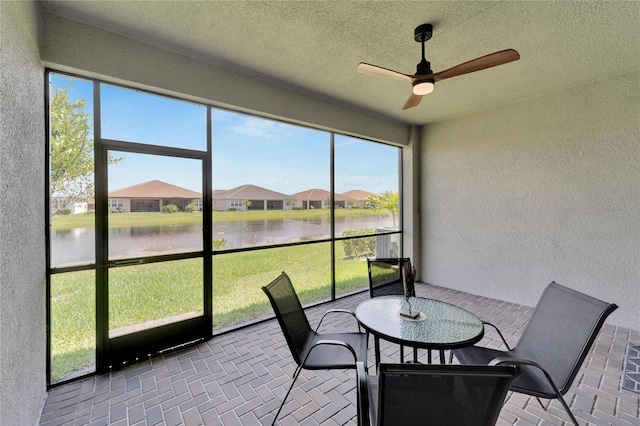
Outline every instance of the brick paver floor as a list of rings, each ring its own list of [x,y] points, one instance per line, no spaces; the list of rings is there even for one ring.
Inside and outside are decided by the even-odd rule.
[[[205,343],[103,375],[88,378],[51,389],[41,417],[41,425],[262,425],[269,424],[289,384],[295,367],[277,322],[272,320],[218,336]],[[639,426],[640,395],[622,389],[621,380],[627,343],[640,344],[639,331],[605,324],[566,398],[578,420],[584,425],[624,425]],[[279,418],[279,425],[356,425],[355,370],[337,371],[303,371]],[[532,312],[529,307],[423,284],[416,284],[418,296],[434,298],[456,304],[497,325],[510,343],[516,343],[523,326]],[[510,393],[500,414],[499,425],[569,425],[567,417],[558,401],[552,401],[544,411],[536,400],[521,394]],[[313,327],[323,312],[331,307],[353,309],[369,295],[365,292],[310,309],[306,312]],[[324,321],[321,332],[356,330],[355,320],[347,315],[338,315]],[[382,342],[382,361],[397,362],[399,354],[398,346]],[[499,339],[489,331],[479,345],[499,347]],[[370,367],[374,363],[373,345],[371,340],[369,358]],[[420,350],[421,361],[426,361],[426,351]]]

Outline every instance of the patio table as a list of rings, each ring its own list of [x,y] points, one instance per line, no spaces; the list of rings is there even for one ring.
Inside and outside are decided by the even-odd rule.
[[[380,351],[379,338],[402,345],[440,351],[440,362],[444,365],[444,351],[473,345],[482,339],[484,332],[483,324],[477,316],[462,308],[448,303],[432,299],[416,297],[410,297],[411,310],[421,312],[420,316],[414,319],[404,317],[399,314],[400,310],[410,307],[404,296],[382,296],[369,299],[359,304],[355,312],[356,318],[364,328],[375,336],[375,347],[376,367],[380,362]]]

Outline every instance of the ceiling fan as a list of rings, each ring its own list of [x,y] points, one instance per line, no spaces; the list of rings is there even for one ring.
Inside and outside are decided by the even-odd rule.
[[[413,86],[412,93],[404,105],[403,110],[417,106],[421,101],[423,96],[429,94],[434,90],[436,82],[449,78],[482,70],[511,62],[519,59],[520,55],[516,50],[510,49],[504,50],[483,56],[458,65],[443,71],[435,73],[431,70],[430,63],[425,58],[425,42],[432,37],[433,28],[432,24],[422,24],[415,29],[415,42],[422,42],[422,60],[417,66],[417,70],[415,75],[404,74],[393,70],[362,62],[357,66],[357,71],[368,75],[398,79],[409,83]]]

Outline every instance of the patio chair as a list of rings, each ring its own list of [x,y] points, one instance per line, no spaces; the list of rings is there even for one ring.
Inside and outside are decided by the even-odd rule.
[[[292,382],[273,420],[274,424],[302,369],[314,370],[323,369],[354,369],[357,360],[366,364],[367,350],[367,335],[361,332],[329,333],[320,334],[316,332],[328,313],[347,313],[355,316],[351,311],[339,309],[327,310],[321,318],[315,330],[312,329],[290,280],[286,273],[282,272],[280,276],[262,289],[268,297],[297,367],[294,373]]]
[[[461,364],[520,365],[523,373],[512,384],[510,390],[536,397],[541,406],[545,408],[539,398],[558,399],[574,424],[579,425],[562,395],[567,393],[606,318],[616,309],[617,305],[604,302],[551,281],[544,291],[515,348],[510,348],[499,329],[493,324],[484,322],[496,330],[508,350],[503,351],[475,346],[454,350],[454,354]]]
[[[404,295],[403,279],[402,272],[404,265],[411,267],[411,262],[409,258],[376,258],[367,260],[369,283],[369,289],[370,297],[374,297],[384,295]],[[409,290],[410,296],[415,297],[415,289],[412,285]]]
[[[371,259],[367,258],[369,285],[369,293],[371,298],[386,295],[404,295],[403,268],[407,267],[411,270],[411,263],[410,258],[379,258]],[[415,287],[411,282],[407,289],[409,297],[415,297]],[[413,348],[413,361],[416,362],[418,357],[417,348]],[[400,344],[400,358],[404,361],[404,346]],[[379,338],[374,336],[374,344],[379,348]],[[429,364],[431,361],[431,353],[429,350]],[[378,349],[375,353],[379,353]]]
[[[357,384],[357,402],[358,426],[413,425],[458,426],[488,426],[495,425],[511,382],[519,373],[518,367],[512,366],[493,367],[487,366],[439,365],[415,364],[380,364],[377,376],[369,376],[359,361],[356,366]]]

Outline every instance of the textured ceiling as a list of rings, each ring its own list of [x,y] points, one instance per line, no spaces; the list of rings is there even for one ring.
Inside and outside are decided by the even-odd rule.
[[[50,12],[118,33],[250,76],[393,121],[414,124],[425,124],[464,115],[640,69],[640,1],[563,2],[515,1],[432,2],[268,1],[253,2],[235,1],[44,1],[42,6]],[[474,58],[508,48],[519,50],[520,61],[439,82],[434,93],[425,97],[418,107],[403,112],[402,107],[411,90],[405,82],[359,74],[355,68],[360,61],[367,62],[413,75],[421,54],[420,45],[413,40],[414,28],[423,23],[434,24],[434,36],[427,44],[427,57],[434,71],[440,71]]]

